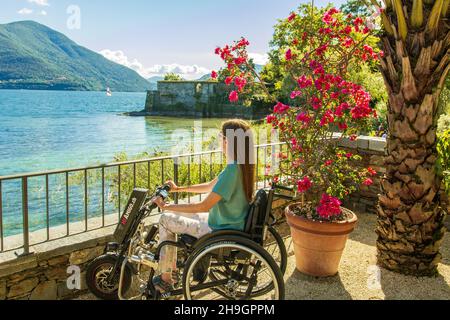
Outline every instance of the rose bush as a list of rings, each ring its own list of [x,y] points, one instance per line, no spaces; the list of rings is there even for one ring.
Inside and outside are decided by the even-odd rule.
[[[342,199],[362,186],[374,183],[370,177],[376,174],[372,168],[361,170],[358,164],[362,157],[348,153],[339,146],[339,141],[346,138],[355,140],[360,130],[366,127],[370,119],[377,116],[370,104],[371,98],[361,85],[348,81],[348,68],[371,62],[383,53],[364,43],[371,31],[362,18],[345,15],[333,7],[325,12],[321,22],[310,26],[299,23],[299,15],[293,12],[285,21],[293,32],[286,32],[284,43],[279,49],[279,54],[296,87],[292,90],[289,101],[277,101],[249,63],[247,49],[249,42],[244,38],[231,45],[216,49],[215,53],[219,55],[226,64],[226,85],[234,85],[229,97],[231,102],[237,102],[240,95],[253,86],[262,86],[265,93],[275,104],[272,114],[267,117],[267,122],[277,129],[281,140],[288,145],[288,153],[279,155],[281,164],[279,170],[280,181],[297,187],[302,196],[303,205],[298,213],[314,219],[331,221],[345,219],[341,204]]]

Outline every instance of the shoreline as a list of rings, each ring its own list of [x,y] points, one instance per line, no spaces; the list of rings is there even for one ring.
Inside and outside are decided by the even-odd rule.
[[[27,88],[4,88],[0,87],[0,92],[3,91],[34,91],[41,92],[45,91],[54,92],[81,92],[79,93],[86,92],[92,92],[105,93],[106,95],[106,89],[102,90],[83,90],[75,89],[77,90],[57,89],[45,88],[41,89],[33,88],[35,89]],[[114,94],[115,93],[139,93],[144,94],[148,91],[113,91],[113,96]]]

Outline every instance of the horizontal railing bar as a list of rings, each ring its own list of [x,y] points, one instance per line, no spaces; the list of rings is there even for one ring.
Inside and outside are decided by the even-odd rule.
[[[199,156],[217,153],[223,152],[220,150],[212,150],[214,151],[209,151],[187,154],[175,155],[158,157],[146,159],[133,160],[122,162],[116,162],[104,164],[96,166],[78,167],[79,168],[60,169],[52,170],[41,172],[30,173],[13,175],[0,176],[0,180],[4,181],[7,180],[13,180],[22,178],[27,177],[27,178],[44,176],[47,175],[62,174],[68,172],[74,173],[75,172],[80,172],[86,170],[96,170],[104,168],[110,168],[118,166],[123,166],[143,163],[148,162],[153,162],[166,160],[170,160],[176,158],[183,158],[191,156]],[[272,146],[283,145],[284,143],[280,142],[278,143],[268,144],[264,144],[256,146],[254,148]]]
[[[19,249],[24,249],[25,254],[29,251],[29,247],[42,244],[101,229],[112,226],[117,224],[117,222],[110,224],[105,223],[105,168],[118,168],[119,208],[119,216],[120,218],[121,195],[121,166],[134,165],[133,175],[136,176],[136,165],[148,163],[148,176],[150,184],[150,168],[153,162],[161,162],[161,170],[162,180],[164,180],[166,172],[165,171],[164,161],[188,158],[188,179],[191,184],[191,160],[197,157],[202,160],[204,156],[209,155],[210,159],[209,163],[210,175],[212,175],[212,159],[215,154],[219,154],[221,162],[220,165],[222,171],[223,165],[223,154],[221,150],[207,151],[187,154],[162,156],[146,159],[125,161],[85,167],[23,174],[0,176],[0,191],[1,193],[2,182],[8,180],[22,180],[22,191],[23,219],[24,219],[22,236],[24,237],[24,241],[23,245],[15,248],[5,249],[5,236],[3,220],[4,210],[3,204],[4,198],[0,197],[0,253],[8,252]],[[45,177],[46,197],[46,239],[35,243],[30,243],[29,238],[31,233],[28,224],[28,179],[34,177]],[[65,174],[65,196],[66,234],[62,236],[51,239],[50,234],[50,217],[49,213],[50,209],[49,198],[49,175]],[[72,222],[70,220],[70,196],[69,179],[71,174],[84,171],[84,191],[85,197],[84,210],[85,218],[85,230],[80,232],[70,234]],[[89,183],[87,175],[89,170],[101,170],[102,207],[101,212],[102,217],[101,226],[88,231],[88,209],[87,200]],[[276,146],[287,146],[284,142],[264,144],[255,146],[256,150],[262,149],[266,150],[271,146],[273,151]],[[203,169],[200,164],[199,172],[200,184],[203,180]],[[157,212],[149,216],[156,216],[160,213]],[[259,153],[257,153],[257,159],[259,164]],[[174,168],[174,175],[178,170]]]

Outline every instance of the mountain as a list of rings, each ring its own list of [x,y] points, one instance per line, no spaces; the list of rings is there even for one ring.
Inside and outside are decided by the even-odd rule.
[[[150,83],[157,83],[159,81],[163,81],[164,79],[164,77],[160,76],[154,76],[147,79]]]
[[[147,79],[147,80],[150,84],[150,90],[157,90],[157,82],[160,81],[164,80],[164,77],[158,76],[154,76]]]
[[[206,81],[211,79],[211,73],[207,73],[209,74],[206,74],[198,79],[196,80],[199,81]],[[255,71],[259,74],[263,71],[264,65],[261,65],[255,64]]]
[[[211,73],[207,73],[209,74],[206,74],[198,79],[198,81],[206,81],[211,79]]]
[[[12,23],[0,25],[0,89],[40,89],[63,90],[104,90],[109,87],[114,91],[146,91],[149,87],[149,83],[134,71],[128,68],[110,61],[99,54],[77,44],[64,35],[41,24],[31,21],[21,21]]]

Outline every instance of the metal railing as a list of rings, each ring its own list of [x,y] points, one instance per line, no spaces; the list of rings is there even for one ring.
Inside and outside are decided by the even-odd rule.
[[[213,179],[224,168],[224,161],[221,150],[204,152],[113,163],[103,165],[7,176],[0,176],[0,253],[23,249],[22,256],[31,253],[29,247],[112,226],[118,223],[122,211],[123,199],[127,200],[133,188],[138,187],[152,189],[170,179],[182,185],[188,185],[205,182]],[[285,146],[281,143],[256,145],[257,183],[267,185],[266,167],[274,163],[277,152],[282,151]],[[191,195],[181,195],[183,201],[191,202]],[[175,203],[180,200],[176,194]]]

